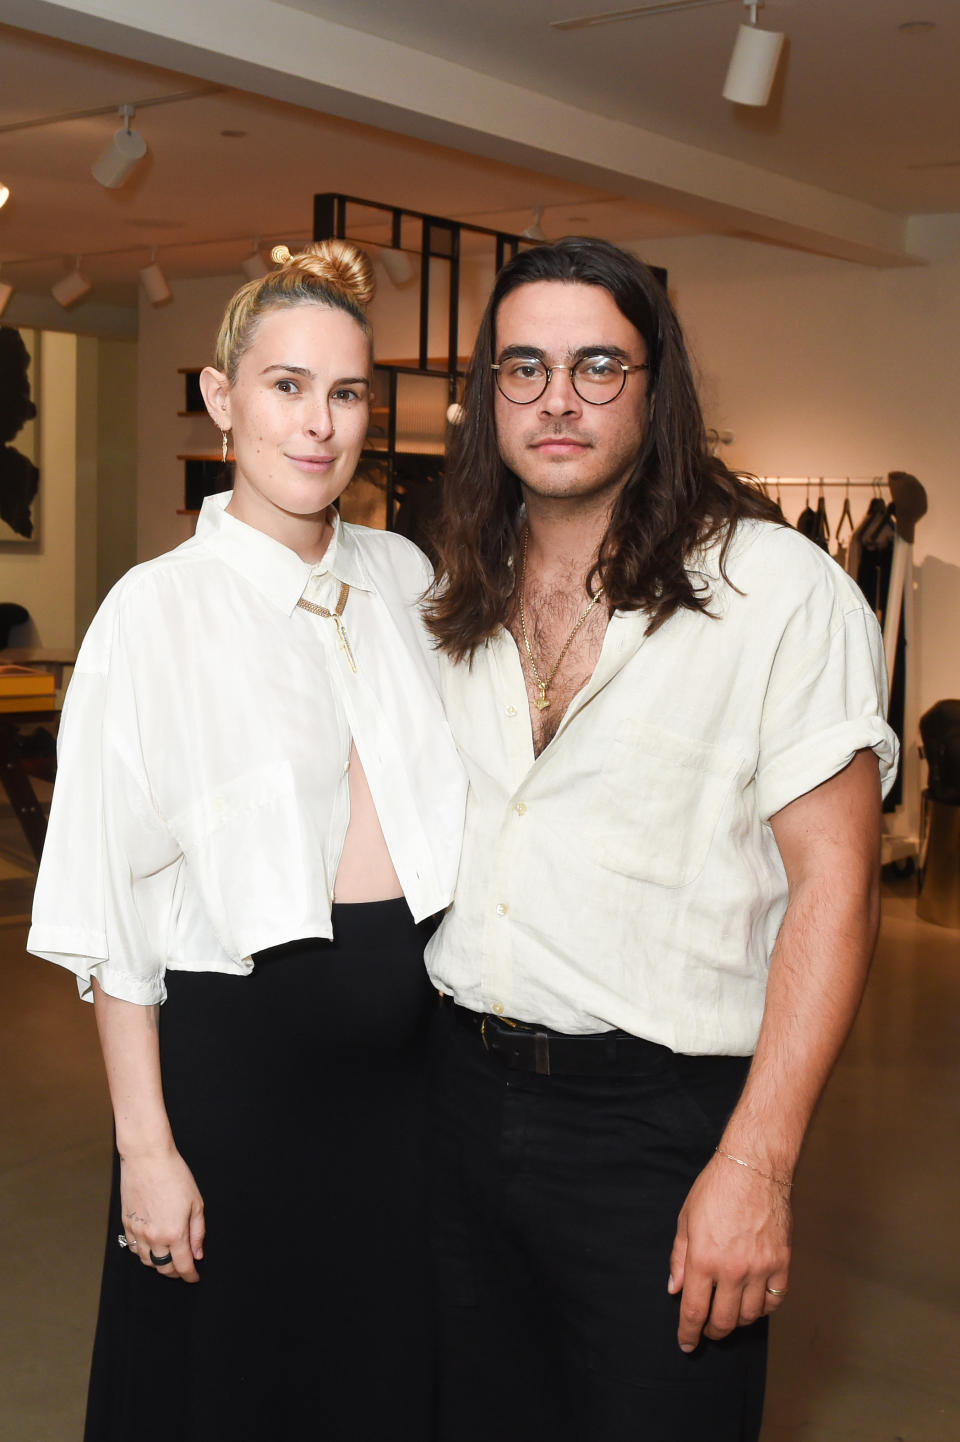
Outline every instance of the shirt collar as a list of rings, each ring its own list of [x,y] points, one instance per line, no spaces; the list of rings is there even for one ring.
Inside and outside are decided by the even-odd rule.
[[[372,590],[355,536],[345,527],[336,511],[332,512],[332,535],[325,554],[318,563],[307,563],[287,546],[226,512],[233,493],[228,491],[205,497],[197,525],[196,537],[210,547],[233,569],[239,572],[268,599],[288,614],[292,614],[312,577],[327,574],[358,589]]]

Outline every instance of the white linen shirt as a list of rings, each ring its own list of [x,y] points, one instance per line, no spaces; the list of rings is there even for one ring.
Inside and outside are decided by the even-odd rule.
[[[732,586],[720,580],[716,548],[689,566],[712,591],[711,616],[682,609],[649,637],[645,612],[613,613],[593,676],[572,701],[554,738],[535,759],[523,673],[515,641],[502,630],[466,664],[444,666],[446,711],[469,776],[466,829],[455,902],[428,948],[428,968],[435,985],[466,1007],[577,1034],[620,1028],[683,1053],[748,1055],[754,1049],[762,1015],[769,960],[788,898],[784,869],[768,821],[775,812],[841,770],[860,748],[874,748],[887,790],[895,773],[897,741],[884,719],[885,676],[879,627],[858,588],[830,558],[791,529],[753,521],[739,528],[725,563]]]
[[[390,855],[414,919],[434,914],[450,901],[457,869],[466,782],[441,709],[435,654],[423,628],[417,602],[433,576],[426,558],[405,538],[336,521],[324,559],[312,567],[284,545],[225,513],[230,492],[206,499],[193,540],[129,572],[108,595],[84,640],[63,710],[58,772],[27,949],[76,972],[82,996],[90,998],[92,975],[109,994],[146,1005],[164,1000],[166,968],[246,974],[257,951],[303,937],[330,938],[333,888],[349,818],[348,760],[352,738],[366,775]],[[333,622],[296,606],[301,597],[334,611],[342,580],[351,587],[342,619],[358,670],[352,672]]]

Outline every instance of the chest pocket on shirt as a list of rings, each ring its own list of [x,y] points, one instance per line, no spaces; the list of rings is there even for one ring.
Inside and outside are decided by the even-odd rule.
[[[722,748],[685,738],[630,718],[621,723],[603,761],[596,805],[584,830],[592,859],[609,870],[666,887],[679,887],[690,883],[702,872],[719,820],[739,767],[738,756]]]

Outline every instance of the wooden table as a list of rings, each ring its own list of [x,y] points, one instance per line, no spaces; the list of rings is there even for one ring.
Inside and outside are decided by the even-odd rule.
[[[29,709],[30,698],[25,698],[24,710],[0,712],[0,783],[13,809],[35,858],[39,865],[46,832],[46,814],[34,790],[30,776],[24,767],[18,744],[19,733],[21,726],[33,724],[58,724],[60,715],[59,707],[49,708]]]
[[[33,667],[54,673],[56,690],[62,690],[64,668],[73,668],[77,655],[76,649],[64,648],[29,647],[14,647],[0,650],[0,665],[13,664]]]

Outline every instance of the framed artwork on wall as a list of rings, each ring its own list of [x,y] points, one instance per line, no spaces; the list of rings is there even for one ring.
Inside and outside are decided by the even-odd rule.
[[[39,369],[40,331],[0,325],[0,546],[29,546],[36,550],[39,537],[40,432],[36,400]]]

